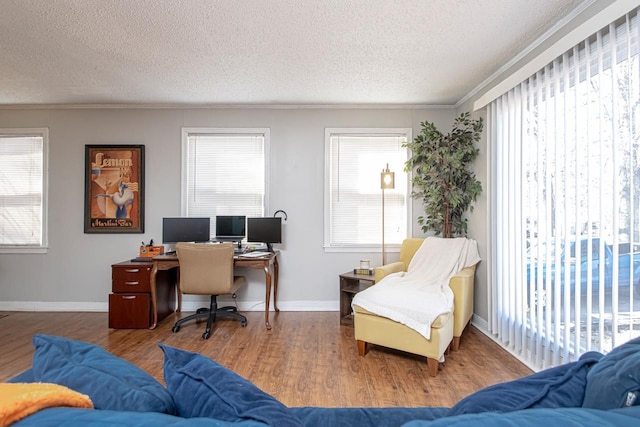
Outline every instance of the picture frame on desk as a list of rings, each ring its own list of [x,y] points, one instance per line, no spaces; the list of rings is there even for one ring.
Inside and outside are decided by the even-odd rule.
[[[84,233],[144,233],[144,211],[145,189],[144,183],[145,171],[145,145],[85,145],[85,178]]]

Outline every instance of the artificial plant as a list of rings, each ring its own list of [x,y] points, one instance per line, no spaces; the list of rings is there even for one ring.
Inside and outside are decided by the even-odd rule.
[[[427,121],[421,123],[421,133],[416,136],[413,141],[403,145],[411,150],[412,155],[405,165],[405,172],[413,171],[411,197],[422,199],[426,216],[419,216],[417,220],[425,233],[432,230],[446,238],[457,236],[467,236],[467,219],[462,216],[468,210],[473,211],[472,203],[476,201],[482,190],[481,184],[470,169],[471,164],[478,155],[480,150],[474,145],[480,138],[483,127],[482,117],[474,121],[468,112],[462,114],[454,120],[452,131],[445,135],[436,128],[435,124]]]

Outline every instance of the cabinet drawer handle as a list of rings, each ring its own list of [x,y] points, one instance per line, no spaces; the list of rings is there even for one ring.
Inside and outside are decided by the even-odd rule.
[[[137,268],[133,269],[126,269],[125,271],[128,273],[138,273],[140,270]]]
[[[131,300],[136,299],[136,296],[122,296],[122,299],[127,300]]]
[[[127,285],[134,286],[139,284],[139,282],[137,281],[128,281],[124,283]]]

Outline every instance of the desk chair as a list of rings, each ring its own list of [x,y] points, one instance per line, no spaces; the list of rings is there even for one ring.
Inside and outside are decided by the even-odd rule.
[[[245,276],[234,276],[234,251],[232,243],[212,244],[176,243],[176,252],[180,266],[179,291],[184,294],[211,295],[210,308],[200,308],[194,314],[178,320],[172,328],[172,332],[177,333],[183,323],[196,319],[207,319],[206,331],[202,334],[203,339],[209,339],[211,332],[211,328],[217,317],[226,318],[234,318],[241,321],[241,326],[245,327],[247,323],[246,317],[239,313],[235,307],[230,306],[218,308],[216,296],[230,294],[236,299],[236,290],[246,282]]]

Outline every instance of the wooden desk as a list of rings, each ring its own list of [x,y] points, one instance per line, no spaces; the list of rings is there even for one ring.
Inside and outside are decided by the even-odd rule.
[[[243,267],[263,270],[265,274],[265,285],[266,289],[265,306],[265,323],[266,329],[270,330],[269,314],[270,300],[272,283],[273,281],[273,303],[275,311],[279,312],[277,305],[278,273],[278,264],[277,257],[279,252],[277,252],[257,258],[246,258],[239,256],[234,256],[234,267]],[[158,308],[157,285],[156,281],[158,271],[168,270],[176,268],[178,272],[176,276],[175,288],[177,293],[177,298],[178,302],[176,311],[181,311],[182,297],[179,288],[179,263],[177,255],[160,255],[153,258],[153,266],[151,271],[150,280],[152,318],[152,324],[149,329],[153,329],[157,326],[158,318]]]

